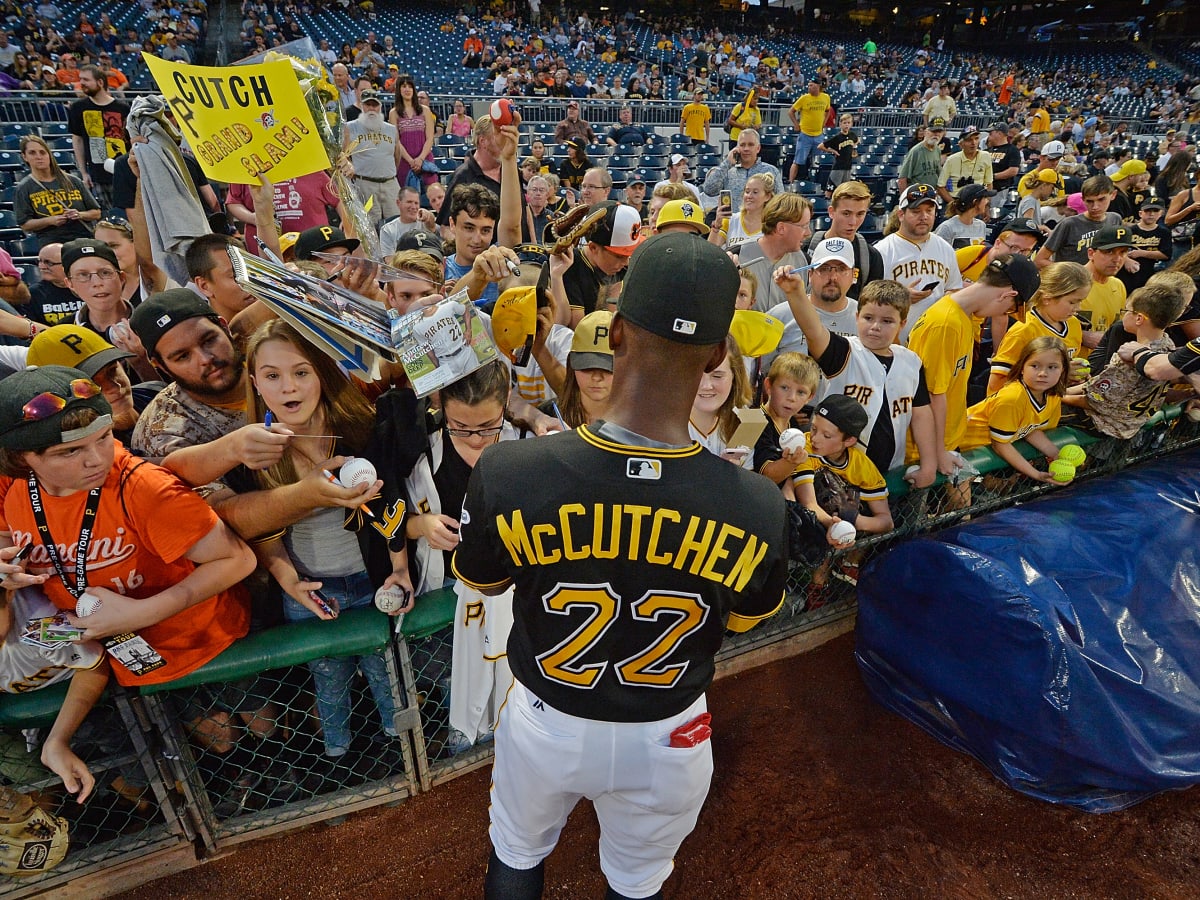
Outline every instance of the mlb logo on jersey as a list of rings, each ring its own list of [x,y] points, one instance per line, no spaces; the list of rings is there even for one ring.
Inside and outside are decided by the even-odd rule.
[[[626,474],[628,478],[647,480],[661,480],[661,460],[635,457],[627,460]]]

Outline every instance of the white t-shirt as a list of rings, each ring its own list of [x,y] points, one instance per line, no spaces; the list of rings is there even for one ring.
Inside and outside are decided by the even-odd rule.
[[[875,244],[884,261],[884,278],[897,281],[909,288],[923,289],[932,282],[931,294],[927,297],[911,306],[905,326],[901,330],[899,343],[906,343],[909,332],[922,313],[948,292],[962,288],[962,281],[953,249],[949,243],[932,233],[923,244],[915,244],[895,232],[885,237]]]

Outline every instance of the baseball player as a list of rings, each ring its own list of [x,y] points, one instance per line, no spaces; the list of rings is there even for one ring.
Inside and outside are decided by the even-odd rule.
[[[782,602],[787,570],[784,505],[772,483],[722,460],[689,439],[687,419],[703,372],[721,364],[739,283],[736,268],[719,248],[684,232],[654,236],[633,254],[609,337],[615,360],[612,400],[604,421],[536,440],[495,445],[485,452],[471,474],[453,566],[457,578],[487,594],[515,587],[508,660],[515,679],[498,723],[490,809],[492,850],[484,896],[509,899],[541,897],[544,865],[573,806],[584,796],[593,801],[601,827],[600,858],[611,898],[658,898],[678,847],[695,825],[711,779],[710,723],[704,693],[713,676],[713,659],[725,629],[744,631],[775,612]]]

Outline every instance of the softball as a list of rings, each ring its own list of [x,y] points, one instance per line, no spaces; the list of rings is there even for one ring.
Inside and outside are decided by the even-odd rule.
[[[362,458],[351,458],[339,469],[338,480],[344,487],[355,487],[365,484],[373,484],[377,479],[377,472],[374,466],[369,460]]]
[[[499,126],[509,125],[513,123],[514,119],[513,115],[514,111],[513,105],[509,99],[502,98],[492,102],[490,106],[490,116],[494,125]]]
[[[1068,462],[1061,459],[1056,459],[1049,464],[1049,471],[1055,481],[1061,483],[1069,483],[1075,476],[1075,466]]]
[[[375,604],[380,611],[387,614],[391,614],[403,608],[407,602],[408,594],[406,590],[398,586],[379,588],[375,595]]]
[[[800,429],[790,428],[782,432],[779,437],[779,441],[781,449],[786,452],[790,452],[805,445],[805,434]]]
[[[856,538],[856,527],[847,521],[838,521],[829,530],[830,537],[836,542],[843,545],[850,544],[854,542]]]
[[[99,609],[102,604],[100,598],[86,592],[78,598],[75,611],[76,615],[81,618],[89,616]]]
[[[1087,457],[1086,453],[1081,446],[1074,444],[1067,444],[1060,448],[1057,460],[1063,462],[1067,463],[1074,467],[1078,468],[1086,461]]]

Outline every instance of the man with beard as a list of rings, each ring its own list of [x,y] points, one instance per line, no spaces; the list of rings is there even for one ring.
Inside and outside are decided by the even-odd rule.
[[[927,184],[914,184],[901,193],[899,204],[899,230],[885,237],[875,245],[884,261],[884,278],[902,283],[910,292],[911,304],[907,321],[901,332],[900,343],[906,343],[910,329],[924,312],[946,293],[962,289],[963,283],[954,252],[950,244],[931,231],[941,204],[936,188]]]
[[[181,287],[153,295],[137,309],[129,322],[151,360],[171,382],[144,409],[132,434],[132,450],[155,460],[164,457],[174,450],[202,444],[208,445],[215,458],[227,458],[258,470],[278,462],[292,437],[286,429],[246,423],[246,375],[242,353],[236,348],[224,321],[193,291]],[[337,469],[346,459],[336,456],[314,470],[316,475],[278,489],[235,495],[217,481],[198,489],[214,509],[240,534],[252,538],[292,524],[318,508],[336,506],[355,508],[377,488],[377,484],[348,488],[329,483],[321,474],[321,468]]]
[[[367,212],[377,229],[382,219],[390,219],[401,213],[397,203],[399,188],[396,176],[398,159],[397,150],[397,128],[384,119],[379,92],[371,88],[360,91],[359,98],[362,114],[344,127],[344,148],[354,167],[354,183],[360,199],[366,205],[369,198],[375,198]]]
[[[106,168],[105,163],[127,152],[129,142],[126,130],[126,121],[130,108],[128,104],[113,97],[109,90],[106,75],[97,65],[87,65],[80,70],[79,87],[83,96],[71,104],[68,111],[68,127],[72,135],[75,163],[86,185],[95,194],[103,209],[111,204],[112,168]]]

